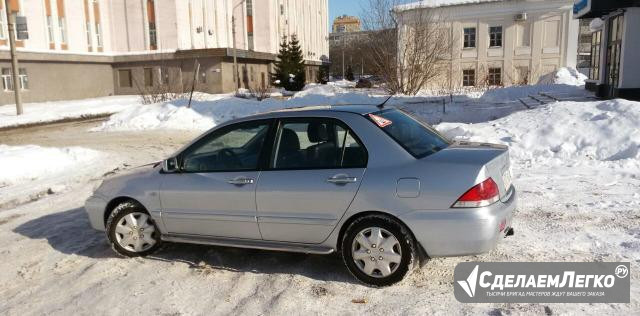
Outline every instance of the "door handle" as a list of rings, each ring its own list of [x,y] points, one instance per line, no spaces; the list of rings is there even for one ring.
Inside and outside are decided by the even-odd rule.
[[[357,182],[357,178],[355,177],[351,177],[347,175],[343,174],[339,174],[327,179],[327,183],[328,182],[336,184],[342,184],[353,183]]]
[[[240,185],[252,184],[254,183],[254,179],[245,177],[238,177],[231,179],[227,180],[227,183],[235,185]]]

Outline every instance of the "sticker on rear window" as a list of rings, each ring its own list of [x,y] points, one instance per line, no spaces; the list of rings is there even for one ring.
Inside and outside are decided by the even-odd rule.
[[[392,124],[392,121],[379,116],[373,114],[369,114],[369,117],[381,128],[383,128],[387,126]]]

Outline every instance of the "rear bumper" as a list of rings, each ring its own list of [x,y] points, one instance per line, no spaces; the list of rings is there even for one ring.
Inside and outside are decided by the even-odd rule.
[[[512,215],[516,207],[517,194],[512,186],[512,194],[506,202],[499,201],[489,206],[480,208],[459,208],[440,211],[434,210],[415,211],[399,216],[402,221],[410,228],[417,240],[422,246],[429,257],[454,256],[472,255],[488,252],[493,249],[499,240],[503,238],[512,225]],[[500,231],[501,223],[505,224]]]
[[[86,200],[85,205],[85,210],[88,216],[90,223],[93,228],[97,230],[104,231],[105,229],[104,216],[104,212],[106,208],[107,202],[105,199],[99,196],[93,195]]]

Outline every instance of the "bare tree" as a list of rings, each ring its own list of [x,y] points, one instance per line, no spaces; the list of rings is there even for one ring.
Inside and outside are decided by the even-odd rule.
[[[442,16],[429,9],[421,8],[415,8],[400,10],[396,7],[405,1],[398,0],[368,0],[368,5],[363,10],[363,23],[365,30],[372,32],[366,41],[369,47],[366,51],[367,59],[373,66],[377,75],[382,79],[388,92],[392,94],[415,94],[440,76],[448,72],[453,42],[450,23]]]

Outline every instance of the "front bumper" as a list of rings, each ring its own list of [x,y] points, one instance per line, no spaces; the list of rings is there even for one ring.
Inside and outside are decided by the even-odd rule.
[[[512,226],[512,216],[516,206],[517,194],[512,186],[512,194],[506,202],[499,201],[489,206],[478,208],[454,208],[442,211],[432,210],[414,211],[400,216],[401,220],[410,228],[417,240],[422,246],[429,257],[458,256],[486,253],[493,249],[497,243],[509,230]]]
[[[93,195],[86,200],[85,205],[85,210],[88,216],[90,223],[93,228],[97,230],[104,231],[105,229],[104,213],[108,202],[103,198],[97,195]]]

